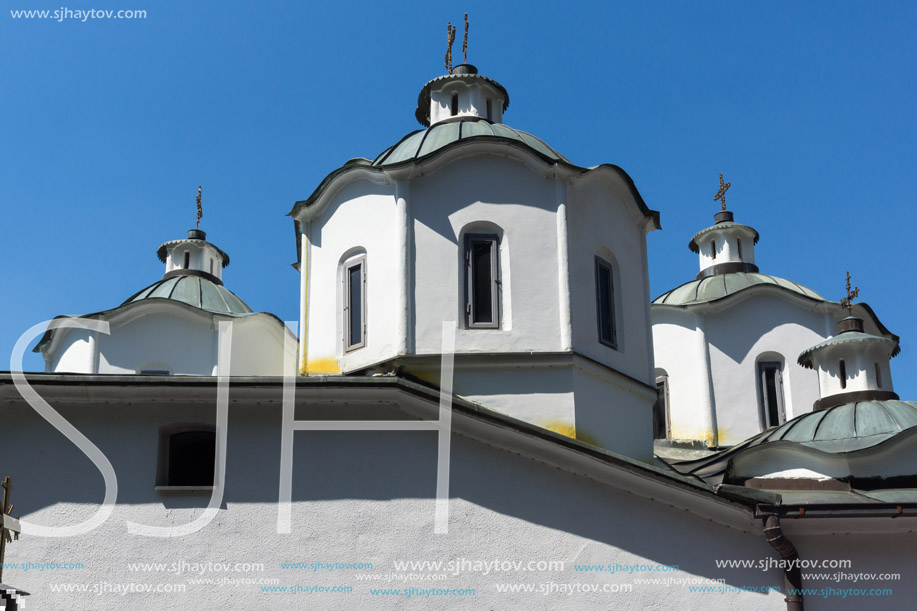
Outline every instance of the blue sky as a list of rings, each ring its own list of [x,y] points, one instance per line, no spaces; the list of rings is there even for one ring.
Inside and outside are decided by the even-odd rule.
[[[69,9],[143,9],[146,19],[13,19],[8,9],[61,9],[52,3],[8,0],[0,14],[0,198],[4,255],[0,317],[0,352],[8,353],[26,328],[59,314],[80,314],[113,307],[163,274],[154,250],[164,241],[181,237],[194,224],[196,186],[204,184],[204,231],[232,257],[225,284],[256,309],[296,320],[298,291],[292,223],[285,215],[296,200],[307,197],[326,174],[354,156],[372,157],[418,126],[412,114],[424,82],[443,73],[446,22],[470,13],[469,61],[504,85],[512,96],[505,123],[536,134],[580,166],[614,162],[629,172],[649,206],[660,211],[664,229],[648,236],[652,296],[694,278],[698,260],[686,247],[692,234],[712,223],[718,172],[734,183],[727,200],[737,219],[762,233],[756,256],[762,272],[788,277],[837,301],[847,269],[888,328],[902,336],[903,353],[892,362],[896,389],[906,399],[917,399],[917,323],[911,313],[915,299],[913,232],[917,128],[915,113],[915,3],[788,2],[720,3],[689,2],[577,3],[468,2],[440,7],[426,3],[283,3],[102,1],[65,3]],[[41,359],[30,354],[25,369],[42,369]]]

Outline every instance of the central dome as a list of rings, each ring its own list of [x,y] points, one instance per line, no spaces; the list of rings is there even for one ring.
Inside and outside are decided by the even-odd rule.
[[[469,118],[436,123],[431,127],[410,133],[393,146],[382,152],[371,164],[376,167],[389,166],[417,160],[433,154],[448,146],[461,141],[482,140],[497,142],[508,142],[515,145],[522,144],[549,162],[558,162],[571,163],[565,157],[537,137],[522,131],[514,129],[504,124],[492,123],[483,119]]]

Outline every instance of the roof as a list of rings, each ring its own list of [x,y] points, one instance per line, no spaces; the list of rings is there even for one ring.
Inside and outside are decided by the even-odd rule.
[[[768,431],[762,436],[760,443],[783,441],[794,441],[810,447],[833,453],[853,451],[876,445],[909,428],[917,426],[917,403],[892,400],[882,401],[863,401],[845,404],[804,414]]]
[[[228,266],[230,261],[229,255],[213,244],[203,239],[180,239],[165,242],[158,247],[157,254],[161,262],[165,263],[168,251],[180,244],[186,243],[200,245],[206,245],[215,249],[222,256],[222,267],[224,268]]]
[[[898,341],[892,339],[856,331],[848,331],[839,334],[807,349],[798,356],[798,364],[805,368],[814,369],[813,357],[817,353],[828,347],[847,344],[866,344],[875,343],[886,344],[891,350],[891,357],[897,356],[900,352],[900,346]]]
[[[493,79],[476,73],[476,68],[470,67],[474,72],[465,72],[439,76],[427,82],[422,89],[418,97],[418,105],[415,111],[415,117],[421,125],[429,126],[431,92],[434,86],[444,85],[449,82],[462,82],[467,84],[476,83],[485,83],[495,88],[504,97],[503,111],[509,107],[509,95],[505,88],[499,83]]]
[[[758,231],[749,226],[729,221],[716,223],[716,224],[701,231],[694,235],[689,243],[690,250],[699,254],[698,240],[703,236],[714,231],[732,230],[738,233],[744,233],[753,239],[753,243],[757,244],[760,237]]]
[[[204,277],[189,275],[180,275],[158,281],[135,294],[122,303],[121,306],[144,300],[162,298],[181,302],[196,308],[209,312],[231,315],[243,315],[253,313],[252,309],[238,297],[223,286],[215,283]]]
[[[737,272],[716,275],[688,282],[657,297],[652,303],[656,305],[687,306],[716,301],[730,296],[757,285],[769,285],[818,301],[827,301],[820,294],[802,285],[779,277],[757,273]]]
[[[423,158],[459,141],[479,138],[499,140],[520,143],[533,150],[548,161],[570,163],[565,157],[535,136],[500,123],[494,123],[475,117],[466,117],[459,120],[449,120],[438,123],[426,129],[412,132],[384,151],[372,162],[373,166],[390,166]]]

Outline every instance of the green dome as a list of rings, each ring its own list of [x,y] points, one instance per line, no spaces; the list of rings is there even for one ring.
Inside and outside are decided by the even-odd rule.
[[[507,141],[517,144],[522,144],[540,156],[552,162],[570,163],[566,158],[541,140],[525,132],[520,131],[499,123],[491,123],[485,120],[468,117],[467,119],[443,121],[428,128],[410,133],[395,145],[385,150],[372,162],[372,166],[383,167],[416,160],[432,154],[456,142],[482,139],[496,142]]]
[[[724,298],[757,285],[773,285],[811,299],[822,301],[826,301],[822,296],[808,288],[801,285],[782,278],[758,273],[738,272],[734,273],[720,274],[689,282],[667,292],[654,299],[652,303],[658,305],[684,306],[709,302]]]
[[[121,306],[145,300],[158,298],[174,300],[213,313],[232,315],[244,315],[253,313],[250,307],[225,287],[206,278],[193,275],[180,275],[161,280],[147,287],[126,300]]]
[[[791,441],[823,451],[833,453],[855,451],[876,445],[911,427],[917,426],[917,403],[892,400],[878,400],[848,403],[802,415],[762,435],[758,444],[780,441]]]

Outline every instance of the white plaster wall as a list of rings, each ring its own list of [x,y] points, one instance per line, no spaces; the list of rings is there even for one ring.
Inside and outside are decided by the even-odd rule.
[[[166,273],[178,269],[184,269],[184,253],[189,252],[189,269],[210,273],[222,280],[222,257],[215,248],[210,245],[202,245],[198,243],[178,244],[170,250],[166,262]],[[213,263],[211,272],[211,260]]]
[[[554,186],[518,161],[494,155],[480,154],[475,156],[456,159],[413,181],[410,190],[410,207],[414,220],[414,249],[412,257],[415,272],[413,290],[416,354],[435,354],[441,352],[441,326],[443,320],[458,320],[456,352],[503,352],[556,351],[560,349],[558,274]],[[482,221],[502,228],[501,260],[503,325],[501,329],[466,329],[464,310],[464,273],[462,229]]]
[[[880,389],[876,377],[876,367],[878,363],[882,383],[881,391],[893,391],[889,362],[890,349],[878,343],[868,346],[862,343],[854,344],[843,344],[821,350],[817,357],[818,377],[822,396],[824,397],[840,393],[873,390]],[[840,364],[841,359],[845,360],[846,378],[846,387],[841,387]]]
[[[430,118],[431,125],[452,117],[451,108],[452,92],[458,92],[458,114],[453,116],[467,116],[487,118],[486,105],[487,98],[491,100],[492,112],[491,120],[496,123],[502,122],[502,113],[504,97],[498,93],[496,89],[483,83],[470,85],[460,82],[452,82],[440,89],[431,91]]]
[[[108,456],[119,478],[118,506],[101,528],[72,540],[26,536],[8,547],[7,562],[83,562],[84,569],[61,571],[5,571],[3,580],[33,593],[27,603],[37,609],[151,610],[164,608],[401,609],[408,605],[432,609],[526,609],[531,611],[601,609],[732,609],[782,611],[783,595],[745,592],[728,594],[690,592],[685,585],[635,584],[631,593],[530,594],[497,592],[498,584],[630,584],[641,577],[723,579],[732,587],[782,586],[781,574],[753,569],[716,569],[717,559],[778,559],[760,533],[734,530],[682,509],[670,507],[456,434],[452,436],[449,534],[433,536],[437,442],[435,432],[332,432],[296,433],[291,535],[277,535],[275,529],[280,440],[280,408],[233,404],[230,410],[226,495],[214,522],[196,534],[178,539],[153,539],[127,534],[126,520],[153,525],[178,525],[200,515],[207,497],[154,492],[159,427],[174,422],[212,421],[214,410],[178,405],[127,409],[92,405],[61,411]],[[67,525],[91,516],[102,496],[101,477],[84,456],[30,410],[4,407],[3,420],[18,431],[7,440],[5,469],[15,482],[16,506],[24,518],[45,525]],[[385,584],[381,587],[473,588],[476,596],[413,598],[371,596],[371,582],[356,580],[356,574],[389,575],[396,560],[447,560],[495,561],[564,560],[564,571],[449,574],[447,580]],[[127,564],[140,563],[265,563],[265,572],[205,574],[203,578],[277,578],[280,585],[352,586],[350,594],[264,595],[258,585],[188,584],[198,574],[130,571]],[[180,594],[84,594],[51,592],[51,584],[187,584],[188,591]],[[572,564],[678,565],[678,572],[627,575],[575,572]],[[281,562],[371,562],[372,570],[283,570]],[[863,566],[888,554],[882,547],[869,546]],[[916,592],[912,584],[902,584],[893,601],[906,601]],[[899,561],[910,557],[904,542],[893,548]],[[813,609],[837,608],[813,600]],[[857,547],[843,550],[845,555],[861,553]]]
[[[367,181],[356,181],[340,190],[318,218],[311,222],[310,234],[309,275],[307,323],[307,365],[310,372],[321,373],[346,372],[396,356],[400,338],[396,336],[398,327],[394,317],[402,316],[397,307],[399,291],[404,290],[403,271],[399,266],[397,233],[399,218],[396,211],[393,186],[373,184]],[[361,248],[366,254],[366,309],[367,335],[365,347],[345,353],[343,341],[343,288],[341,272],[342,257]]]
[[[694,313],[686,310],[670,308],[652,308],[655,365],[657,369],[663,369],[668,378],[669,390],[669,411],[672,440],[697,440],[712,444],[714,438],[713,423],[711,418],[708,385],[709,374],[706,365],[702,338],[698,335]]]
[[[623,200],[619,192],[597,178],[574,183],[567,190],[570,303],[572,322],[573,350],[653,386],[651,346],[652,342],[645,271],[647,264],[645,249],[644,216],[638,216]],[[602,344],[598,338],[595,286],[595,255],[609,252],[614,256],[618,348],[614,349]]]
[[[161,301],[133,305],[109,317],[110,334],[94,333],[81,329],[60,329],[54,333],[62,335],[59,346],[55,350],[50,371],[60,373],[134,374],[143,369],[166,369],[173,375],[217,375],[217,323],[229,317],[215,317],[208,313],[192,311],[181,305]],[[231,356],[231,375],[283,375],[284,330],[275,318],[261,313],[246,317],[233,319],[233,346]]]
[[[709,233],[698,242],[700,271],[713,265],[730,262],[740,262],[755,263],[754,240],[743,232],[739,232],[727,230],[721,230]],[[711,257],[711,241],[716,243],[716,258]],[[741,240],[741,256],[739,256],[738,240]]]

